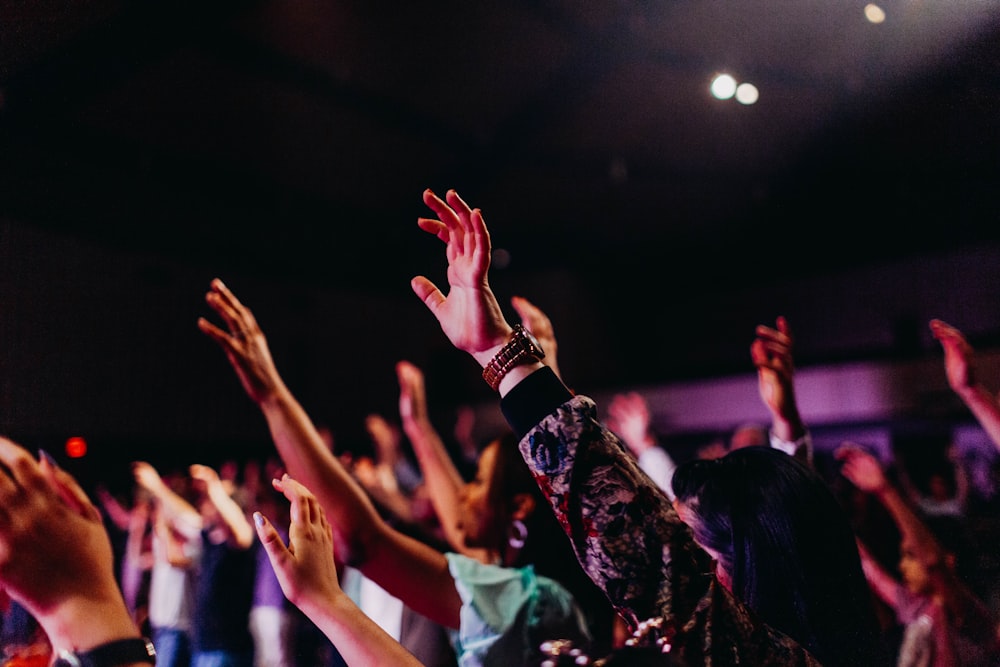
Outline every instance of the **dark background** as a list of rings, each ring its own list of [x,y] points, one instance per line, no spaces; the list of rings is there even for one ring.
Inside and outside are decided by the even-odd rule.
[[[13,438],[59,451],[68,435],[86,435],[98,466],[144,455],[181,460],[268,447],[266,429],[221,355],[195,328],[210,278],[220,276],[257,312],[285,377],[318,421],[330,423],[343,443],[363,443],[363,414],[396,411],[393,362],[406,357],[425,367],[433,405],[444,420],[457,402],[492,402],[474,364],[451,349],[407,284],[419,272],[444,283],[442,247],[416,228],[423,188],[455,189],[486,214],[499,255],[492,280],[501,300],[520,293],[544,308],[556,324],[563,367],[573,387],[594,392],[752,373],[747,352],[755,325],[787,314],[797,334],[799,366],[937,357],[925,325],[930,316],[952,320],[982,349],[1000,344],[996,258],[1000,240],[1000,2],[888,2],[886,22],[872,25],[854,2],[587,2],[429,3],[270,1],[139,3],[88,0],[73,3],[0,2],[0,334],[3,338],[2,429]],[[708,83],[721,70],[758,86],[761,100],[749,106],[710,97]]]

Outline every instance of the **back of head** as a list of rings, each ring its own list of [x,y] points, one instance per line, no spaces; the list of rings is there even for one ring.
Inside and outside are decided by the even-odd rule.
[[[872,664],[872,656],[879,654],[878,632],[870,592],[862,571],[854,536],[846,516],[823,479],[795,458],[769,447],[748,447],[735,450],[719,460],[693,460],[678,467],[673,478],[674,493],[695,513],[691,528],[697,542],[717,553],[721,565],[731,577],[733,593],[772,627],[786,633],[812,652],[825,665]]]

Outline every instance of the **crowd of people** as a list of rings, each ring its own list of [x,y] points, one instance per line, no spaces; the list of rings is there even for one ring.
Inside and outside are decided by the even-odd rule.
[[[442,198],[428,189],[423,200],[435,216],[419,218],[419,227],[445,243],[448,283],[444,289],[419,275],[410,284],[451,343],[482,366],[484,380],[497,392],[508,429],[481,443],[472,442],[468,410],[460,411],[450,437],[432,422],[423,370],[405,359],[396,363],[399,415],[370,414],[365,424],[375,455],[358,457],[339,451],[329,431],[311,417],[282,378],[257,318],[220,279],[211,282],[198,328],[217,345],[266,423],[275,450],[269,457],[160,471],[141,458],[132,464],[133,494],[124,500],[99,487],[94,499],[46,453],[34,456],[16,442],[0,438],[0,585],[5,665],[253,667],[417,666],[693,665],[968,667],[1000,664],[1000,622],[980,582],[967,575],[968,542],[961,542],[968,495],[960,459],[943,450],[945,466],[919,481],[859,443],[842,443],[823,467],[796,400],[792,328],[784,316],[757,327],[749,352],[771,423],[745,425],[678,461],[652,429],[649,403],[639,392],[621,392],[602,410],[591,398],[568,388],[558,364],[555,329],[544,312],[522,296],[510,300],[521,321],[510,324],[488,282],[492,242],[482,214],[451,190]],[[974,350],[956,327],[934,319],[929,328],[942,347],[946,380],[1000,451],[1000,403],[976,375]]]

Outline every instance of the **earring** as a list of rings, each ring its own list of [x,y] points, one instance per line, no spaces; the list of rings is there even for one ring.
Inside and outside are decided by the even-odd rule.
[[[526,539],[528,535],[528,529],[524,522],[519,519],[514,519],[510,525],[508,543],[513,549],[520,549],[524,547]]]

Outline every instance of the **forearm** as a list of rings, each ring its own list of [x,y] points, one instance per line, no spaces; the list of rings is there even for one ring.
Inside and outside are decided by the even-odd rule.
[[[355,547],[373,539],[373,532],[384,523],[364,490],[329,449],[302,406],[286,388],[281,387],[271,396],[259,404],[266,419],[274,444],[289,474],[315,493],[331,522],[341,534],[347,535]]]
[[[457,549],[462,543],[458,523],[459,494],[464,484],[462,477],[433,426],[425,420],[408,419],[403,422],[404,430],[414,450],[436,514],[450,544]]]
[[[520,439],[520,452],[534,474],[571,541],[584,568],[595,584],[606,592],[613,605],[632,622],[684,609],[707,590],[710,581],[693,542],[664,493],[640,470],[634,457],[596,418],[596,408],[588,398],[577,397],[555,407],[552,413],[539,418],[534,429]],[[536,419],[533,413],[561,393],[548,377],[540,376],[506,397],[503,411],[515,429]],[[675,609],[667,610],[658,605],[668,598]],[[669,590],[671,594],[663,598],[662,592]],[[531,401],[524,391],[533,393]],[[530,405],[515,405],[526,400]]]
[[[926,563],[934,563],[939,561],[943,554],[940,546],[933,534],[917,514],[910,503],[899,491],[895,486],[887,484],[884,488],[876,492],[876,496],[892,517],[904,540],[910,540],[919,550],[919,558]]]
[[[859,552],[864,575],[870,587],[883,602],[896,610],[899,600],[898,594],[900,585],[873,557],[863,545],[859,544]]]
[[[208,493],[211,500],[223,521],[230,536],[230,543],[244,550],[252,545],[254,540],[254,531],[241,507],[226,491],[221,482],[210,484]]]
[[[74,596],[47,610],[31,610],[48,637],[55,654],[63,650],[85,651],[111,641],[140,637],[140,633],[113,578],[100,582],[90,582],[86,595]]]
[[[389,635],[350,600],[346,594],[339,594],[328,599],[302,604],[300,608],[335,646],[348,665],[352,667],[365,665],[388,664],[404,667],[421,667],[421,663],[398,642]]]
[[[194,536],[200,534],[203,523],[199,512],[189,503],[162,482],[152,488],[147,489],[157,499],[163,519],[176,529],[188,536]]]
[[[990,438],[999,452],[1000,450],[1000,404],[997,400],[984,386],[977,384],[957,393]]]
[[[791,396],[786,402],[790,405],[782,412],[776,412],[772,413],[771,433],[781,441],[790,442],[798,441],[806,435],[807,431],[805,424],[800,415],[794,395],[791,395],[791,390],[787,390]]]

